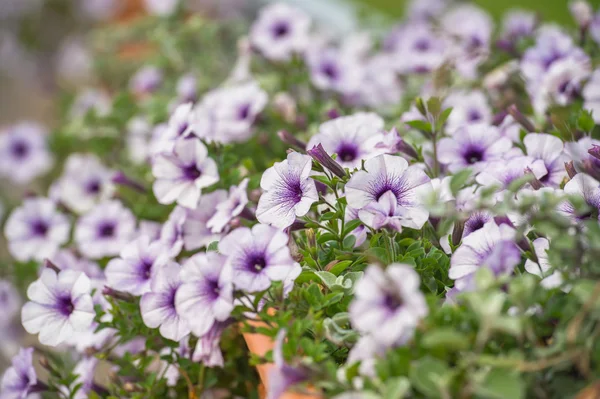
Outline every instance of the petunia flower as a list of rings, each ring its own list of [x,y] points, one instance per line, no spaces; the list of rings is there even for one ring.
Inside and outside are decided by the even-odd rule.
[[[150,159],[152,142],[152,135],[154,127],[150,122],[146,116],[135,116],[128,121],[126,128],[127,132],[126,143],[129,159],[136,164],[142,164]]]
[[[569,158],[573,160],[574,166],[577,172],[585,172],[596,178],[600,178],[600,160],[593,156],[588,152],[593,146],[600,145],[600,140],[593,139],[590,137],[584,137],[576,141],[564,143],[565,152]]]
[[[180,274],[181,269],[180,265],[175,262],[169,262],[163,265],[158,266],[151,279],[151,291],[144,294],[140,301],[140,311],[145,325],[151,328],[159,328],[160,334],[166,338],[175,341],[180,341],[190,333],[190,328],[187,321],[180,315],[176,309],[176,293],[183,283]]]
[[[89,278],[83,273],[70,270],[61,271],[57,274],[53,269],[45,268],[42,272],[40,278],[29,285],[27,295],[30,300],[22,308],[22,322],[25,330],[31,334],[39,334],[39,340],[43,345],[56,346],[64,342],[68,342],[80,331],[86,330],[93,322],[95,315],[92,298],[90,294],[91,286]]]
[[[187,214],[186,208],[177,205],[171,212],[166,222],[162,226],[159,239],[165,246],[170,256],[174,258],[180,253],[183,248],[184,241],[183,240],[183,226],[186,220]]]
[[[14,317],[19,311],[21,308],[21,299],[17,290],[9,281],[0,279],[0,309],[2,309],[2,313],[0,313],[0,331],[2,331],[9,326]]]
[[[447,130],[451,135],[464,125],[475,124],[489,124],[492,120],[492,111],[483,92],[479,90],[468,91],[470,92],[463,91],[453,92],[443,101],[443,108],[452,108],[452,111],[448,117],[447,122]]]
[[[590,78],[584,87],[582,91],[582,95],[584,99],[584,103],[583,107],[588,110],[592,111],[592,117],[596,123],[600,123],[600,70],[596,69],[592,74]]]
[[[559,212],[576,221],[583,220],[592,217],[600,220],[600,183],[592,177],[584,173],[577,173],[564,187],[564,192],[569,195],[580,197],[586,203],[589,208],[588,212],[582,213],[577,213],[575,208],[568,200],[561,203],[558,208]]]
[[[205,145],[197,138],[180,138],[175,142],[173,153],[162,153],[155,156],[152,168],[152,173],[156,179],[153,185],[153,191],[159,203],[164,204],[170,204],[176,202],[180,205],[192,209],[197,206],[201,195],[201,190],[216,183],[219,179],[216,162],[208,156],[208,151]]]
[[[200,362],[207,367],[224,367],[224,358],[220,346],[221,336],[223,331],[230,323],[227,321],[216,321],[208,331],[200,337],[198,339],[195,349],[193,353],[192,360],[196,362]]]
[[[526,271],[541,278],[540,284],[546,289],[550,289],[558,287],[562,285],[563,279],[561,273],[557,270],[552,271],[552,267],[549,261],[547,252],[550,246],[548,239],[541,237],[534,240],[532,244],[537,258],[537,262],[527,259],[524,266]]]
[[[400,26],[392,31],[386,39],[384,44],[386,52],[391,52],[391,56],[396,70],[401,74],[416,73],[423,74],[428,73],[438,68],[444,62],[448,55],[447,47],[449,42],[435,32],[429,24],[423,21],[415,21]]]
[[[449,270],[449,277],[455,281],[455,287],[461,291],[471,289],[474,275],[479,268],[486,267],[492,270],[495,275],[510,274],[514,268],[521,260],[520,252],[514,241],[515,237],[515,230],[506,224],[497,225],[495,221],[490,220],[481,228],[467,235],[463,240],[461,245],[453,254],[451,260],[451,266]]]
[[[259,224],[251,228],[243,227],[235,229],[221,240],[218,245],[219,252],[227,255],[227,261],[232,273],[231,279],[236,288],[251,293],[266,290],[270,286],[272,281],[283,281],[296,267],[296,263],[291,256],[288,244],[289,238],[287,234],[274,227]]]
[[[277,163],[263,173],[260,185],[264,191],[259,200],[256,215],[259,222],[272,225],[282,229],[290,226],[298,216],[303,216],[307,214],[312,204],[318,200],[318,194],[315,182],[310,176],[312,165],[312,160],[310,156],[293,152],[288,155],[286,160]]]
[[[315,87],[321,90],[330,90],[345,95],[351,95],[357,92],[363,79],[364,69],[360,62],[352,55],[344,53],[341,49],[333,47],[328,47],[316,46],[309,49],[305,57],[310,71],[311,81]]]
[[[64,205],[72,211],[81,214],[89,211],[96,205],[101,202],[109,199],[115,193],[115,187],[112,181],[115,172],[105,167],[95,155],[91,154],[71,154],[66,161],[62,175],[53,183],[50,189],[50,197]]]
[[[160,136],[153,144],[153,150],[154,154],[167,153],[173,152],[174,146],[178,139],[187,137],[191,135],[193,131],[193,103],[185,103],[177,106],[171,115],[166,126],[166,128],[160,131]]]
[[[14,258],[20,261],[36,260],[41,261],[55,254],[62,244],[66,243],[69,239],[70,223],[66,216],[58,211],[55,202],[46,198],[26,198],[22,205],[14,210],[8,218],[4,227],[4,233],[7,240],[9,251]]]
[[[73,370],[73,375],[77,376],[73,382],[72,381],[71,388],[80,385],[77,391],[73,397],[73,399],[85,399],[89,397],[90,392],[102,389],[94,382],[94,378],[97,372],[99,361],[96,357],[89,356],[81,359],[76,365]],[[62,393],[68,396],[71,391],[66,387],[61,387]]]
[[[348,205],[358,210],[359,217],[367,225],[373,224],[372,228],[378,228],[385,224],[389,224],[396,229],[402,226],[413,228],[421,228],[428,219],[429,213],[421,203],[421,198],[432,189],[429,177],[417,166],[408,166],[408,162],[400,157],[389,155],[380,155],[365,162],[365,170],[354,173],[345,188]]]
[[[85,256],[95,259],[101,258],[107,256],[114,256],[118,254],[124,246],[128,243],[135,233],[135,218],[131,211],[127,208],[119,201],[112,200],[99,204],[90,211],[79,218],[75,230],[74,238],[80,252]]]
[[[37,398],[40,396],[34,394],[40,385],[38,381],[37,376],[33,362],[33,356],[34,348],[20,348],[19,353],[12,358],[11,365],[4,373],[0,386],[0,398],[5,399],[30,399]]]
[[[138,96],[141,96],[153,93],[159,89],[163,81],[163,74],[162,70],[154,66],[148,65],[140,68],[131,78],[129,84],[129,88],[131,92]]]
[[[257,117],[266,106],[268,99],[267,93],[254,81],[218,88],[207,93],[195,108],[193,118],[193,132],[199,137],[206,141],[219,143],[242,142],[248,140],[252,135],[253,131],[252,127]]]
[[[219,233],[223,232],[232,219],[240,215],[248,203],[247,188],[249,180],[246,178],[241,181],[239,185],[230,187],[227,199],[217,204],[216,208],[216,212],[208,221],[206,225],[212,232]]]
[[[280,399],[290,387],[308,379],[309,373],[307,369],[301,366],[295,367],[286,363],[283,353],[283,345],[286,333],[286,329],[281,329],[278,333],[274,344],[273,353],[274,367],[269,370],[267,393],[266,399]]]
[[[542,162],[537,164],[543,167],[541,173],[536,173],[536,177],[546,186],[550,186],[558,188],[562,182],[567,176],[564,164],[567,160],[563,150],[563,142],[560,138],[548,134],[538,133],[529,133],[523,140],[528,156],[536,160],[541,160]]]
[[[184,263],[180,273],[182,283],[175,296],[175,304],[177,311],[187,322],[194,335],[201,337],[208,333],[215,324],[227,320],[233,309],[233,292],[230,271],[225,267],[226,257],[215,252],[208,252],[195,254]]]
[[[502,159],[506,152],[512,148],[512,141],[506,137],[502,137],[496,127],[483,124],[473,124],[471,125],[465,125],[457,129],[451,137],[442,138],[438,144],[438,158],[441,163],[446,165],[451,172],[456,172],[464,168],[470,168],[476,173],[480,172],[485,169],[489,162]]]
[[[361,166],[361,162],[378,155],[385,151],[376,145],[384,140],[383,127],[384,129],[384,122],[382,118],[374,113],[367,113],[361,112],[349,116],[339,117],[321,124],[319,131],[307,144],[307,148],[312,148],[320,143],[329,154],[337,154],[336,161],[344,167],[352,169]]]
[[[45,130],[42,126],[32,122],[21,122],[7,128],[5,132],[0,132],[0,175],[9,179],[17,184],[27,184],[36,178],[49,171],[53,164],[53,158],[48,148],[46,138],[47,134]]]
[[[120,257],[112,259],[108,264],[105,271],[107,282],[110,287],[118,290],[127,292],[133,295],[141,295],[151,291],[152,280],[159,269],[169,261],[168,248],[160,241],[152,241],[146,236],[142,236],[124,246],[120,252]]]
[[[196,209],[185,209],[185,220],[182,225],[181,236],[184,246],[186,250],[194,250],[207,246],[213,242],[219,240],[224,234],[213,232],[209,226],[209,222],[218,212],[217,208],[220,204],[224,204],[227,199],[227,192],[224,190],[217,190],[208,194],[202,196]]]
[[[77,95],[72,104],[69,111],[71,118],[76,119],[82,119],[92,112],[97,116],[102,117],[109,115],[113,107],[111,98],[105,91],[92,88],[85,88]]]
[[[410,265],[394,263],[390,265],[384,270],[379,265],[372,265],[368,266],[363,277],[357,282],[355,290],[355,297],[350,304],[349,309],[351,323],[359,332],[370,335],[378,342],[389,347],[393,345],[404,344],[412,338],[415,329],[419,321],[428,314],[428,308],[423,295],[419,290],[420,282],[419,276]]]
[[[268,59],[279,61],[286,61],[290,59],[293,54],[300,54],[304,52],[308,46],[310,42],[309,32],[311,23],[309,16],[299,9],[284,3],[275,3],[261,9],[257,18],[250,29],[250,41],[252,46]]]

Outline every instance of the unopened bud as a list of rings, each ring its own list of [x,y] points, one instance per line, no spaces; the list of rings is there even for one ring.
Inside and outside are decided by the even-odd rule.
[[[305,151],[306,149],[306,143],[305,143],[297,138],[292,134],[289,132],[285,130],[280,130],[277,134],[279,138],[281,141],[294,147],[299,150]]]
[[[119,185],[125,186],[142,193],[146,193],[147,191],[143,184],[137,182],[130,178],[121,171],[119,171],[112,177],[112,182]]]
[[[536,131],[535,127],[531,121],[524,115],[519,111],[515,104],[511,104],[507,109],[507,112],[528,132],[534,132]]]
[[[461,242],[464,230],[464,221],[459,221],[455,222],[454,227],[452,232],[451,241],[453,246],[458,246]]]
[[[106,285],[102,291],[102,295],[115,298],[115,299],[127,302],[134,302],[136,298],[132,295],[128,293],[113,289],[113,288],[107,286]]]
[[[59,267],[50,260],[46,258],[44,261],[44,265],[45,267],[53,270],[57,273],[58,273],[61,271]]]
[[[335,119],[341,116],[338,110],[334,108],[333,108],[329,110],[328,109],[327,116],[330,119]]]
[[[534,190],[538,190],[543,187],[543,185],[540,180],[536,177],[532,170],[528,167],[526,167],[524,171],[525,174],[531,176],[531,181],[529,182],[534,189]]]
[[[593,10],[591,6],[587,1],[583,0],[574,0],[569,5],[569,9],[574,19],[578,25],[582,29],[587,29],[593,18]]]
[[[570,179],[572,179],[577,173],[574,166],[573,161],[569,161],[564,163],[566,171]]]
[[[587,152],[595,158],[600,160],[600,146],[596,145],[593,144],[591,148]]]
[[[307,152],[312,158],[334,174],[341,178],[345,177],[346,173],[342,166],[335,161],[324,149],[320,142],[318,145],[307,151]]]

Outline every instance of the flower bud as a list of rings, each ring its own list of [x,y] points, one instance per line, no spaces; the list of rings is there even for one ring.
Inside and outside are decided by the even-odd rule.
[[[324,149],[321,143],[306,152],[315,160],[316,161],[336,175],[342,178],[346,176],[346,172],[345,171],[340,164],[338,164]]]
[[[584,0],[574,0],[569,5],[569,9],[574,19],[578,25],[582,29],[587,29],[592,20],[593,16],[593,12],[592,8],[588,2]]]
[[[285,143],[290,145],[300,150],[305,151],[306,149],[306,143],[305,143],[297,138],[292,134],[289,132],[285,130],[280,130],[277,134],[280,140]]]
[[[574,161],[564,162],[565,168],[570,179],[572,179],[577,173],[574,166],[573,162]]]
[[[595,158],[600,160],[600,146],[596,145],[592,145],[592,149],[591,147],[587,152]]]
[[[528,132],[534,132],[536,131],[535,127],[532,122],[519,111],[515,104],[512,104],[507,108],[507,112]]]

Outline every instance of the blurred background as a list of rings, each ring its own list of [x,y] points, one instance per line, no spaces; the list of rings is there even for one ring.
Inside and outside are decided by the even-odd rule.
[[[60,85],[81,85],[90,79],[93,61],[86,47],[85,33],[92,27],[99,24],[126,23],[143,9],[148,13],[159,14],[170,6],[175,0],[0,0],[0,94],[0,126],[25,118],[51,123],[55,114],[56,104],[52,95]],[[285,0],[305,9],[317,19],[342,32],[364,23],[383,27],[402,17],[406,0]],[[536,10],[545,21],[554,21],[564,24],[573,24],[567,8],[567,0],[477,0],[473,2],[488,10],[498,22],[505,10],[516,7]],[[185,0],[185,6],[192,12],[201,14],[209,18],[250,20],[266,0]],[[592,6],[597,10],[600,0],[590,0]]]

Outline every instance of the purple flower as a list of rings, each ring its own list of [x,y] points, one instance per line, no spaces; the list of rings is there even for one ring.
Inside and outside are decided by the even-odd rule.
[[[85,256],[95,259],[107,256],[116,256],[121,250],[130,240],[135,232],[135,217],[128,208],[124,207],[120,201],[115,200],[111,200],[98,205],[79,219],[75,231],[74,238],[80,252]]]
[[[37,387],[37,375],[33,363],[33,356],[34,348],[20,348],[19,353],[12,358],[11,365],[5,372],[2,378],[0,389],[0,398],[5,399],[24,399],[33,397],[31,394],[35,392]]]
[[[484,93],[477,90],[467,92],[455,92],[451,94],[444,100],[443,104],[444,108],[452,107],[452,111],[447,120],[447,130],[452,134],[464,125],[475,124],[491,123],[492,119],[492,112]]]
[[[587,1],[583,0],[572,0],[569,5],[569,10],[571,13],[579,28],[584,30],[588,27],[592,20],[593,16],[593,10],[591,6]]]
[[[521,10],[511,10],[504,14],[502,25],[502,29],[501,38],[510,44],[513,45],[519,40],[533,35],[535,29],[538,21],[536,14],[532,12]]]
[[[363,77],[364,70],[360,62],[353,56],[346,54],[338,48],[330,47],[316,47],[307,52],[306,61],[310,69],[311,80],[314,86],[321,90],[331,90],[343,94],[353,95],[360,87]]]
[[[309,33],[311,22],[309,17],[303,11],[299,9],[284,3],[276,3],[266,7],[261,10],[257,19],[252,26],[250,32],[250,39],[252,46],[267,58],[278,61],[288,61],[294,53],[303,53],[307,47],[310,41]]]
[[[411,0],[407,2],[406,13],[411,20],[415,19],[416,20],[423,19],[421,20],[432,19],[438,17],[444,12],[449,4],[449,0]]]
[[[268,101],[268,95],[254,80],[246,83],[216,89],[206,94],[199,105],[195,107],[193,121],[193,133],[204,140],[224,143],[248,141],[253,132],[252,127],[257,116],[262,112]]]
[[[222,332],[229,324],[227,321],[215,321],[211,328],[206,333],[199,337],[192,357],[192,360],[196,362],[200,362],[207,367],[224,367],[224,359],[220,347],[220,343]]]
[[[151,150],[153,127],[145,116],[136,116],[129,120],[127,124],[127,136],[126,140],[129,159],[136,164],[142,164],[149,160],[151,154]]]
[[[550,246],[548,239],[544,238],[538,238],[532,242],[536,257],[537,257],[537,262],[527,259],[524,266],[526,271],[541,278],[540,284],[546,289],[550,289],[558,287],[562,285],[563,279],[561,273],[556,270],[553,271],[549,261],[547,252]]]
[[[89,211],[96,205],[101,202],[109,199],[114,193],[115,187],[112,181],[115,172],[105,167],[95,155],[89,154],[72,154],[67,158],[62,175],[50,188],[50,197],[63,204],[71,210],[77,213],[84,213]]]
[[[2,309],[2,313],[0,313],[0,331],[4,331],[5,328],[9,326],[15,315],[17,314],[21,307],[21,300],[19,294],[13,285],[9,281],[0,279],[0,308]]]
[[[149,328],[159,328],[160,334],[166,338],[175,341],[180,341],[190,333],[190,328],[186,320],[180,315],[176,309],[176,294],[182,285],[182,280],[180,276],[181,267],[175,262],[169,262],[164,265],[157,267],[153,274],[151,281],[151,291],[144,294],[140,301],[140,308],[143,321]]]
[[[455,287],[461,291],[472,288],[474,274],[480,267],[488,267],[497,275],[511,273],[515,266],[519,264],[521,260],[520,251],[514,242],[515,230],[505,224],[497,225],[495,221],[489,221],[481,228],[465,237],[461,245],[454,253],[451,259],[451,266],[449,270],[449,277],[455,281]]]
[[[216,213],[208,221],[206,225],[212,232],[219,233],[223,232],[232,219],[240,215],[248,203],[247,188],[249,179],[245,178],[240,183],[238,186],[231,186],[229,190],[229,194],[226,200],[218,203],[216,206]]]
[[[510,139],[501,136],[499,131],[496,127],[483,124],[474,124],[472,125],[465,125],[457,129],[452,137],[444,138],[439,141],[438,146],[438,158],[441,163],[446,165],[451,172],[456,172],[467,167],[473,169],[476,173],[482,171],[489,162],[502,159],[506,152],[513,147]]]
[[[120,252],[120,257],[111,260],[108,264],[105,271],[108,284],[111,288],[127,292],[133,295],[141,295],[151,291],[151,283],[159,268],[168,262],[168,256],[167,249],[162,241],[151,241],[148,236],[143,236],[124,246]]]
[[[174,145],[174,150],[172,154],[167,153],[159,154],[154,158],[152,173],[156,179],[153,186],[154,193],[159,203],[164,204],[170,204],[176,202],[180,205],[192,209],[197,206],[201,195],[201,190],[218,182],[219,176],[215,161],[208,157],[208,151],[205,145],[197,138],[179,138]]]
[[[391,51],[396,70],[401,73],[418,73],[422,74],[430,72],[436,69],[444,62],[447,57],[447,52],[448,42],[442,37],[435,33],[433,29],[429,24],[420,21],[403,25],[393,30],[386,40],[386,50]]]
[[[389,346],[385,344],[380,340],[376,339],[371,335],[362,335],[349,352],[346,364],[351,365],[357,362],[360,362],[359,371],[360,375],[363,376],[375,378],[377,374],[376,370],[376,366],[378,359],[384,358],[386,353],[389,349]],[[335,399],[363,399],[360,393],[356,396],[344,397],[340,398],[336,396]]]
[[[47,268],[42,271],[40,278],[28,286],[27,294],[30,301],[23,306],[22,313],[22,322],[25,330],[31,334],[39,334],[39,340],[43,345],[54,346],[71,340],[77,332],[86,330],[93,322],[95,315],[92,298],[90,294],[91,287],[89,278],[83,273],[70,270],[64,270],[57,274],[54,270]]]
[[[101,90],[93,89],[85,89],[80,93],[79,93],[73,102],[70,109],[70,116],[74,119],[82,119],[92,112],[97,116],[104,117],[110,114],[112,107],[112,101],[108,94]]]
[[[187,215],[187,209],[176,205],[170,214],[167,220],[163,225],[160,232],[160,241],[163,242],[168,250],[170,256],[174,258],[181,252],[184,243],[183,236],[183,228]],[[205,198],[209,195],[203,197]]]
[[[296,264],[291,256],[288,246],[289,237],[282,231],[274,227],[259,224],[251,228],[242,227],[234,230],[222,239],[219,243],[219,252],[227,255],[227,262],[232,270],[232,281],[235,287],[246,292],[256,292],[266,290],[270,286],[272,281],[283,281],[295,268]]]
[[[365,162],[365,171],[359,171],[353,174],[345,188],[348,205],[353,208],[358,209],[358,214],[362,222],[374,228],[379,228],[389,223],[393,228],[398,229],[403,226],[420,229],[428,219],[430,213],[421,205],[421,198],[428,192],[432,190],[430,179],[419,167],[414,165],[409,167],[407,161],[400,157],[388,155],[380,155]]]
[[[540,133],[532,133],[525,136],[523,141],[528,155],[534,159],[543,161],[535,163],[543,167],[540,173],[536,173],[536,177],[546,186],[550,186],[558,188],[561,184],[564,178],[567,176],[564,164],[567,160],[567,158],[563,151],[564,146],[561,139],[552,135]]]
[[[46,138],[47,133],[42,126],[32,122],[22,122],[12,126],[0,134],[0,174],[5,177],[18,184],[27,184],[37,177],[49,171],[53,164],[53,159],[47,145]]]
[[[80,258],[76,256],[73,250],[67,249],[61,249],[52,256],[48,258],[51,262],[61,270],[71,270],[85,273],[91,281],[92,288],[101,289],[105,280],[104,272],[97,263],[85,258]]]
[[[600,12],[597,12],[593,17],[588,29],[591,37],[596,43],[600,43]]]
[[[348,234],[355,237],[355,242],[354,246],[358,247],[366,241],[368,229],[365,225],[359,225],[353,230]],[[355,209],[350,206],[346,206],[345,211],[344,219],[346,224],[351,221],[359,219],[359,213],[357,209]]]
[[[310,156],[293,152],[288,155],[286,160],[277,163],[263,173],[260,185],[264,191],[259,200],[256,215],[259,222],[272,225],[282,229],[288,227],[295,221],[297,216],[303,216],[307,214],[312,204],[318,200],[318,196],[315,181],[310,178],[312,160]]]
[[[225,265],[226,257],[215,252],[207,252],[194,255],[184,263],[181,272],[181,279],[183,283],[178,290],[174,300],[177,311],[187,322],[192,331],[196,336],[201,337],[210,332],[210,330],[216,323],[225,321],[230,315],[234,307],[233,302],[233,292],[230,273]]]
[[[365,61],[363,72],[362,81],[356,93],[347,99],[347,103],[367,106],[373,108],[387,108],[399,104],[402,100],[404,92],[404,87],[397,75],[392,56],[387,54],[377,54]]]
[[[419,276],[410,265],[393,263],[384,270],[376,265],[371,265],[365,270],[365,274],[356,284],[354,299],[349,306],[350,318],[353,326],[362,333],[371,335],[376,341],[388,346],[403,344],[410,340],[419,321],[429,313],[423,294],[419,291],[420,281]]]
[[[94,378],[96,374],[99,361],[96,357],[83,357],[77,364],[73,370],[73,374],[77,378],[72,382],[71,386],[74,387],[81,384],[75,395],[71,398],[76,399],[87,399],[90,392],[94,391],[98,386],[94,383]],[[69,390],[65,386],[63,393],[69,398]]]
[[[299,383],[307,380],[309,376],[308,372],[305,368],[299,367],[294,367],[286,363],[283,353],[283,346],[287,330],[283,329],[278,332],[273,350],[274,367],[269,371],[268,386],[266,399],[280,399],[290,387]]]
[[[476,177],[476,181],[483,186],[497,186],[500,192],[508,188],[512,182],[524,176],[526,167],[532,169],[537,179],[539,172],[535,172],[542,170],[545,174],[545,169],[543,165],[538,165],[542,162],[536,162],[533,158],[526,156],[518,156],[513,158],[507,159],[497,160],[488,164]]]
[[[195,102],[197,100],[198,92],[198,83],[196,77],[191,73],[183,75],[177,80],[176,89],[177,97],[181,103],[191,102]]]
[[[12,256],[19,261],[35,260],[40,261],[53,255],[61,245],[67,242],[69,238],[70,224],[66,216],[57,211],[55,203],[50,199],[39,197],[25,199],[22,205],[14,210],[7,219],[4,229],[4,233],[8,243],[8,248]]]
[[[596,177],[600,176],[600,160],[592,156],[588,151],[594,145],[600,145],[600,140],[593,139],[590,137],[584,137],[575,142],[565,142],[565,152],[569,158],[573,160],[575,168],[578,172],[584,172]]]
[[[319,131],[307,144],[307,148],[312,148],[320,143],[329,154],[337,154],[337,162],[344,167],[352,169],[361,166],[361,162],[385,152],[382,148],[377,148],[377,144],[384,139],[383,131],[384,125],[383,119],[375,113],[365,113],[361,112],[349,116],[339,117],[321,124]]]
[[[171,115],[165,129],[160,131],[160,135],[154,145],[154,155],[162,153],[172,153],[176,142],[180,138],[189,137],[193,132],[193,103],[185,103],[177,106]]]
[[[592,116],[596,123],[600,123],[600,70],[596,69],[592,74],[589,80],[583,89],[582,93],[584,100],[584,108],[588,110],[592,111]]]
[[[575,208],[568,200],[559,205],[558,210],[565,215],[574,219],[575,220],[583,220],[593,216],[600,220],[600,183],[592,177],[584,173],[577,173],[564,187],[564,192],[569,195],[576,196],[582,198],[589,207],[589,211],[582,214],[578,214]]]
[[[137,95],[140,96],[152,93],[159,89],[163,81],[163,72],[158,68],[154,66],[142,66],[132,77],[129,83],[129,87],[132,92]]]

